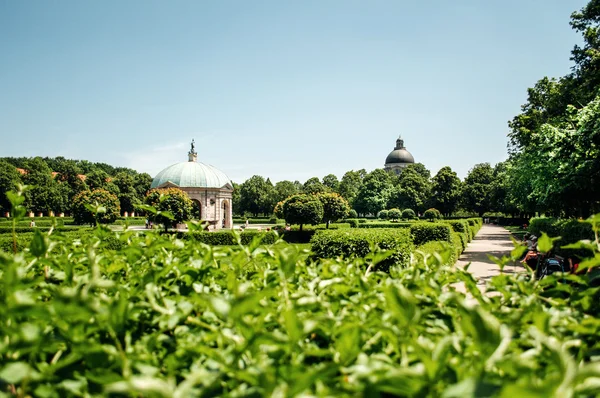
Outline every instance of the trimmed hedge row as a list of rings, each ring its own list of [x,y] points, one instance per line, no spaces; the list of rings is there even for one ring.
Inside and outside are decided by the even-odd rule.
[[[31,233],[38,229],[41,232],[48,232],[51,228],[50,226],[44,227],[39,227],[19,226],[15,228],[15,232],[19,234],[24,233]],[[79,227],[64,227],[62,226],[54,228],[54,232],[67,232],[76,230],[81,228]],[[13,230],[12,227],[0,226],[0,235],[12,234]]]
[[[358,225],[358,228],[364,228],[368,229],[379,228],[408,228],[414,223],[406,222],[399,222],[395,223],[389,222],[372,222],[370,223],[363,223]]]
[[[449,225],[442,223],[420,222],[410,224],[410,231],[414,244],[418,246],[430,241],[442,241],[451,242],[451,229]]]
[[[454,265],[461,253],[454,244],[448,242],[442,241],[432,241],[424,244],[416,248],[414,255],[415,260],[419,262],[423,261],[424,257],[428,257],[437,254],[446,253],[445,249],[450,248],[451,250],[447,258],[443,258],[443,262],[442,265]]]
[[[362,229],[357,229],[350,231],[346,230],[328,231],[317,231],[310,242],[313,255],[318,258],[329,258],[344,257],[348,258],[357,257],[364,257],[370,253],[373,247],[378,247],[384,250],[390,250],[394,253],[389,257],[378,264],[378,269],[384,271],[388,269],[390,265],[396,264],[407,267],[410,263],[410,257],[414,247],[410,234],[408,229],[380,229],[376,230]]]
[[[57,227],[61,227],[65,225],[64,219],[56,219],[55,221],[50,219],[46,220],[38,221],[38,219],[34,219],[36,227],[50,227],[56,225]],[[30,220],[17,221],[16,226],[19,227],[30,227]],[[0,224],[0,228],[12,227],[13,223],[12,221],[2,221]]]
[[[212,232],[196,232],[180,233],[183,239],[196,242],[201,242],[212,246],[225,245],[237,245],[238,243],[236,235],[230,231],[216,231]],[[261,237],[261,244],[272,244],[276,242],[278,238],[277,232],[269,231],[245,231],[239,234],[241,243],[243,245],[247,245],[251,243],[255,237]]]

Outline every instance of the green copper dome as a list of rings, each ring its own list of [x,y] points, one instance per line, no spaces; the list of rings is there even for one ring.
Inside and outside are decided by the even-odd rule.
[[[203,163],[197,162],[197,154],[194,148],[194,141],[188,154],[189,158],[189,162],[182,162],[174,164],[166,168],[157,174],[152,183],[150,188],[156,188],[166,186],[175,186],[181,188],[218,188],[233,189],[232,183],[225,173],[214,167]]]
[[[223,172],[212,166],[201,163],[191,161],[185,162],[177,163],[168,167],[157,174],[152,183],[150,188],[155,188],[160,187],[167,183],[174,185],[181,188],[227,188],[231,189],[232,184],[227,176]]]

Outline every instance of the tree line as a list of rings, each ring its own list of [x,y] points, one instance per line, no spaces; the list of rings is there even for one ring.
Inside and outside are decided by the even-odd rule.
[[[489,211],[508,213],[516,209],[509,204],[506,197],[507,189],[506,168],[504,163],[499,163],[493,167],[488,163],[477,164],[469,172],[465,179],[461,180],[449,166],[441,168],[435,176],[421,163],[408,165],[399,176],[379,168],[368,173],[364,169],[347,171],[341,179],[331,173],[321,179],[313,177],[304,182],[284,180],[273,184],[270,179],[255,175],[241,184],[234,184],[233,209],[236,215],[259,216],[268,216],[272,214],[276,205],[292,195],[307,194],[336,193],[345,199],[356,213],[361,216],[376,215],[383,210],[396,208],[401,209],[410,209],[422,215],[429,208],[436,208],[447,217],[459,211],[482,215]]]
[[[0,211],[4,213],[10,211],[10,205],[6,197],[6,191],[15,190],[20,183],[32,187],[24,193],[26,197],[24,205],[28,211],[47,215],[51,212],[70,214],[77,204],[76,199],[81,192],[102,189],[117,197],[120,207],[120,211],[130,213],[135,211],[135,206],[143,203],[144,198],[151,185],[152,177],[146,173],[140,173],[128,168],[115,167],[102,163],[66,159],[62,157],[50,158],[37,157],[33,158],[0,158]]]

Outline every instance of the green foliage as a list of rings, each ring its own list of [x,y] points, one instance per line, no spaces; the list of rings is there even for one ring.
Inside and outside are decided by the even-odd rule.
[[[330,193],[324,192],[316,195],[318,199],[322,204],[323,208],[323,212],[322,221],[326,223],[328,228],[330,223],[347,217],[350,207],[347,201],[343,197],[336,193]]]
[[[359,223],[358,228],[368,229],[387,228],[408,228],[413,224],[409,222],[371,222],[367,223]]]
[[[261,176],[255,175],[239,186],[239,192],[240,196],[238,208],[236,208],[237,213],[249,212],[256,216],[260,213],[261,214],[270,215],[275,205],[275,189],[269,179],[265,179]]]
[[[310,224],[314,225],[320,223],[323,218],[324,212],[323,204],[316,195],[297,194],[287,199],[286,200],[283,205],[283,214],[287,223],[292,224],[298,224],[302,230],[303,224]]]
[[[353,203],[353,208],[363,215],[370,214],[376,215],[380,211],[386,208],[389,199],[392,194],[394,188],[392,182],[392,178],[390,174],[382,169],[377,169],[366,175],[358,193]]]
[[[417,247],[414,252],[414,255],[417,262],[427,262],[431,257],[438,256],[443,260],[437,263],[442,265],[453,266],[456,262],[462,251],[460,244],[460,239],[456,242],[454,241],[451,243],[444,241],[431,241]],[[454,245],[458,243],[458,248]]]
[[[391,220],[399,220],[401,217],[402,219],[402,213],[399,209],[395,208],[391,208],[393,209],[388,210],[388,218]]]
[[[6,195],[6,192],[11,191],[16,191],[18,186],[21,182],[21,177],[16,167],[12,165],[7,162],[0,160],[0,213],[9,212],[11,208],[10,203]]]
[[[347,219],[346,222],[349,223],[351,228],[358,228],[359,226],[359,220],[355,218],[350,218],[352,219]]]
[[[415,211],[409,208],[408,209],[404,209],[402,212],[402,219],[406,220],[410,220],[418,218],[417,217]]]
[[[277,233],[270,231],[259,231],[247,230],[240,233],[236,233],[232,231],[195,232],[191,232],[179,234],[179,236],[185,240],[204,243],[205,244],[213,246],[224,245],[249,245],[257,238],[261,244],[272,244],[276,242],[278,237]]]
[[[453,253],[449,243],[432,242],[424,244],[409,265],[399,244],[412,245],[403,230],[363,230],[370,235],[356,242],[366,253],[362,259],[353,246],[334,257],[351,253],[348,259],[332,258],[311,262],[303,252],[292,246],[266,246],[255,240],[247,246],[212,247],[195,241],[183,241],[175,235],[129,232],[115,233],[101,226],[84,238],[32,235],[30,245],[17,255],[0,254],[0,332],[3,337],[0,358],[1,395],[30,396],[155,396],[168,397],[253,395],[258,396],[501,396],[571,397],[599,395],[597,337],[600,333],[598,291],[592,275],[549,277],[537,282],[521,275],[503,274],[491,278],[485,287],[494,296],[482,296],[471,274],[451,266]],[[371,272],[388,260],[385,253],[371,250],[371,242],[389,243],[401,266],[390,266],[387,273]],[[344,245],[343,231],[320,231],[321,239]],[[455,290],[456,284],[463,285],[471,297]]]
[[[469,223],[467,220],[446,220],[443,222],[451,226],[453,231],[461,233],[465,233],[468,231]]]
[[[311,250],[317,258],[331,258],[342,257],[347,258],[360,257],[364,257],[373,251],[375,247],[391,252],[389,257],[381,259],[374,264],[383,269],[388,269],[390,265],[396,264],[407,267],[413,247],[410,235],[407,230],[397,229],[387,229],[369,230],[355,229],[353,230],[323,231],[318,231],[311,240]]]
[[[409,228],[414,243],[418,246],[430,241],[441,241],[452,242],[451,235],[451,230],[450,226],[444,223],[437,223],[419,222],[417,223],[412,223]]]
[[[431,221],[438,220],[442,218],[442,215],[440,211],[434,208],[430,208],[423,213],[423,217],[428,220]]]
[[[166,229],[169,226],[174,227],[175,225],[192,219],[194,206],[193,203],[186,193],[176,188],[169,188],[165,189],[151,189],[146,196],[145,201],[146,205],[153,207],[158,212],[149,214],[148,219],[154,222],[165,225]]]
[[[462,183],[455,172],[448,166],[446,166],[439,170],[437,174],[432,179],[431,197],[430,204],[434,207],[440,210],[443,215],[448,216],[452,214],[457,209],[462,193]]]
[[[350,209],[348,216],[350,218],[356,219],[358,218],[358,214],[355,209]]]
[[[387,220],[389,215],[388,214],[388,210],[384,210],[386,209],[379,211],[379,213],[377,215],[378,218],[383,220]]]
[[[73,198],[72,209],[75,224],[93,224],[97,222],[103,224],[109,224],[114,222],[120,215],[120,205],[117,196],[103,189],[96,189],[92,191],[82,191]]]

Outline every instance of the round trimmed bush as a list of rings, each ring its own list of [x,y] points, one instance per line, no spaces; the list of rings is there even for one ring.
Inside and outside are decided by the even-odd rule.
[[[442,215],[440,211],[434,208],[429,208],[431,209],[426,210],[423,215],[425,219],[432,221],[441,219],[442,217]]]
[[[379,219],[386,220],[388,217],[388,210],[381,210],[377,215]]]
[[[354,218],[354,219],[358,218],[358,214],[356,210],[352,209],[350,209],[348,214],[348,218]]]
[[[388,218],[391,220],[397,220],[401,218],[402,217],[402,213],[399,209],[395,208],[388,210]]]
[[[415,219],[416,217],[416,213],[411,209],[406,209],[402,211],[402,218],[405,219]]]

